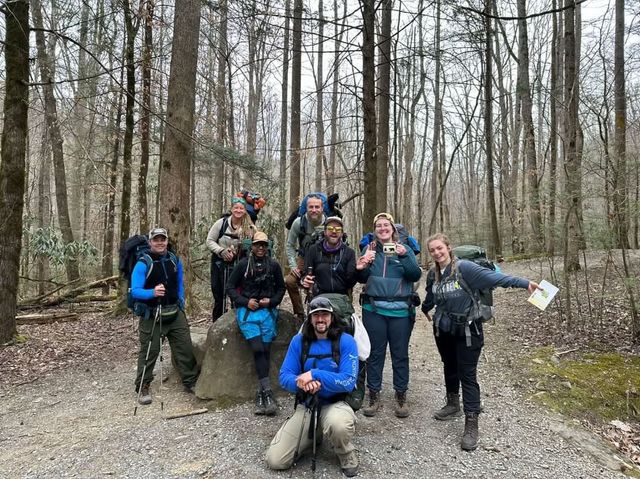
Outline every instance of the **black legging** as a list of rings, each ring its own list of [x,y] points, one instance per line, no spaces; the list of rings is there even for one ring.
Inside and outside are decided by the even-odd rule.
[[[215,322],[224,312],[223,310],[226,284],[225,283],[225,270],[227,270],[227,279],[231,272],[233,263],[226,263],[220,259],[217,255],[213,254],[212,256],[210,272],[211,272],[211,289],[214,301],[212,318]]]
[[[269,378],[270,354],[271,343],[264,343],[261,337],[257,336],[248,340],[254,356],[257,376],[259,380],[265,378]]]

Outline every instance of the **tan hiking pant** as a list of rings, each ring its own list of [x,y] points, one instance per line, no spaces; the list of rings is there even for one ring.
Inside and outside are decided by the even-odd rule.
[[[281,470],[290,468],[296,458],[296,452],[299,457],[303,451],[311,449],[313,440],[309,438],[310,411],[303,404],[299,404],[292,417],[286,420],[274,437],[266,453],[266,458],[269,468]],[[355,450],[352,440],[355,433],[356,415],[349,405],[343,401],[333,403],[322,406],[320,414],[320,427],[317,432],[319,441],[321,437],[327,441],[337,455],[343,456]]]

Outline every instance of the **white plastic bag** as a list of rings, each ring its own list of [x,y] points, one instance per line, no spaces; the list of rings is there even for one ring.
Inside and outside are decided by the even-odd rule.
[[[366,361],[370,354],[371,349],[371,345],[368,334],[363,324],[362,319],[358,315],[354,313],[351,317],[354,328],[354,338],[356,342],[358,349],[358,356],[361,361]]]

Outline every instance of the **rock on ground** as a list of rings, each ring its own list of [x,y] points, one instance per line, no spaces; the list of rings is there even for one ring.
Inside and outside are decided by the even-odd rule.
[[[277,417],[253,416],[250,401],[201,415],[165,420],[166,415],[205,407],[207,403],[184,391],[172,377],[158,391],[159,381],[154,382],[154,404],[139,407],[134,417],[135,396],[133,382],[135,371],[135,350],[128,355],[121,355],[110,364],[89,360],[80,366],[57,371],[32,383],[0,388],[0,478],[11,478],[271,478],[297,477],[342,478],[336,457],[323,446],[318,453],[316,474],[311,473],[309,455],[301,459],[293,472],[276,472],[267,470],[263,458],[265,449],[283,421],[292,412],[293,401],[290,396],[279,396],[280,409]],[[460,418],[450,422],[437,422],[431,412],[441,406],[444,395],[441,365],[432,337],[431,324],[420,314],[412,336],[410,354],[411,373],[409,397],[411,415],[405,419],[395,418],[392,409],[391,363],[387,360],[382,396],[384,407],[379,416],[367,419],[358,412],[358,427],[355,442],[361,457],[361,477],[433,478],[606,479],[624,477],[597,460],[578,443],[567,441],[557,431],[558,418],[547,413],[531,402],[518,383],[518,375],[503,358],[504,348],[511,340],[503,326],[487,326],[486,345],[479,370],[485,412],[480,419],[481,445],[473,454],[461,451],[459,445],[464,419]],[[525,303],[523,292],[507,291],[509,303]],[[591,435],[598,452],[610,458],[614,453]],[[254,371],[250,370],[236,378],[238,382],[254,382]],[[527,310],[508,310],[509,315],[524,315]]]

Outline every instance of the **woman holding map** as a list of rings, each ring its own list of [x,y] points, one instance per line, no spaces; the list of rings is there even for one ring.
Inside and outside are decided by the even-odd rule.
[[[531,293],[540,288],[538,284],[527,279],[510,276],[481,266],[471,261],[457,259],[452,253],[450,241],[443,233],[432,235],[427,241],[427,248],[435,264],[428,272],[426,287],[426,298],[422,305],[422,310],[430,321],[429,311],[435,306],[433,325],[435,341],[444,366],[444,375],[446,390],[446,406],[435,412],[434,417],[439,420],[448,420],[461,415],[459,391],[462,385],[463,404],[465,419],[465,427],[461,443],[462,450],[472,451],[476,449],[478,440],[478,416],[481,411],[480,390],[477,380],[477,366],[483,344],[483,321],[492,317],[491,308],[480,301],[480,292],[500,286],[526,289]]]

